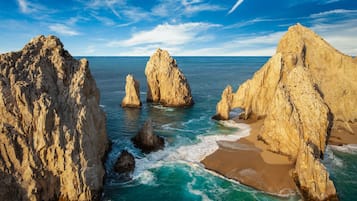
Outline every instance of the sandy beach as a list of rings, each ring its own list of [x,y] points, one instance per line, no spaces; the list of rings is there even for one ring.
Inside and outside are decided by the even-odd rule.
[[[294,165],[292,161],[290,161],[288,157],[268,151],[268,146],[261,141],[257,140],[258,135],[263,124],[263,119],[259,120],[235,120],[236,122],[249,124],[251,128],[249,136],[242,138],[235,142],[231,142],[221,141],[217,142],[219,149],[215,152],[205,158],[202,162],[205,166],[205,168],[218,173],[228,178],[233,179],[243,184],[268,193],[282,196],[286,196],[294,192],[298,192],[296,186],[291,176]],[[336,145],[357,144],[357,135],[347,131],[348,130],[336,125],[332,128],[329,140],[329,144]],[[357,133],[357,123],[350,123],[349,125],[354,133]]]
[[[248,123],[251,127],[251,131],[250,135],[235,142],[217,142],[220,148],[214,153],[206,157],[202,162],[207,169],[214,171],[227,177],[228,178],[236,180],[243,184],[272,194],[283,195],[287,195],[296,192],[295,184],[291,176],[291,172],[294,167],[293,163],[289,161],[288,157],[273,153],[269,151],[267,145],[257,139],[260,129],[263,123],[263,120],[253,121],[247,121],[237,120],[241,123]]]

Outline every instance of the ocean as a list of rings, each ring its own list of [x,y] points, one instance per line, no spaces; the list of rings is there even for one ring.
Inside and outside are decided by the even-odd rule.
[[[89,61],[90,68],[101,94],[101,106],[107,114],[107,133],[113,144],[106,163],[107,178],[105,182],[103,200],[122,201],[161,201],[165,200],[176,201],[201,201],[265,200],[300,200],[299,195],[283,198],[267,194],[224,178],[203,168],[199,161],[217,148],[215,141],[220,139],[235,140],[247,135],[249,130],[243,125],[238,125],[230,121],[217,122],[210,119],[215,113],[216,104],[220,99],[223,89],[230,83],[235,91],[240,84],[251,77],[269,58],[265,57],[175,57],[180,68],[186,76],[190,85],[195,103],[193,107],[187,108],[172,108],[146,102],[146,78],[144,74],[145,67],[149,57],[86,57]],[[341,200],[352,200],[357,198],[357,155],[354,147],[348,148],[338,150],[328,149],[324,162],[329,170],[334,181]],[[152,118],[155,133],[164,137],[166,142],[164,150],[145,155],[132,145],[130,140],[148,118]],[[140,82],[140,93],[143,104],[142,109],[124,109],[119,106],[125,94],[125,76],[130,73]],[[120,181],[118,175],[113,172],[113,165],[123,148],[135,155],[136,161],[136,168],[133,174],[133,180],[125,182]]]

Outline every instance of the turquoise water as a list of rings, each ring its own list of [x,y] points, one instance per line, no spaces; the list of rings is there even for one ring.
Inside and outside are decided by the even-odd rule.
[[[162,107],[154,104],[146,103],[146,82],[144,71],[148,57],[88,57],[90,67],[101,93],[101,104],[107,115],[107,133],[114,145],[106,163],[107,173],[103,200],[146,200],[150,201],[161,200],[186,200],[190,201],[211,200],[298,200],[298,196],[287,198],[280,198],[263,193],[206,171],[199,162],[202,156],[214,150],[215,140],[224,138],[233,140],[245,135],[244,129],[230,122],[226,122],[222,125],[211,120],[211,116],[215,114],[215,107],[220,98],[221,93],[227,84],[231,84],[235,90],[243,82],[251,77],[268,59],[267,57],[176,57],[177,62],[189,81],[195,103],[193,107],[183,109]],[[334,180],[343,200],[350,200],[351,196],[356,196],[357,184],[353,182],[357,179],[357,172],[354,161],[357,161],[356,155],[350,154],[341,155],[334,154],[329,160],[325,160]],[[133,146],[130,140],[136,133],[147,118],[152,118],[154,125],[154,129],[157,134],[165,137],[166,143],[165,149],[151,154],[145,155]],[[121,182],[112,170],[112,166],[122,149],[126,149],[135,155],[137,166],[133,175],[133,180],[128,182]],[[141,99],[143,103],[142,109],[124,109],[119,106],[125,94],[125,78],[130,72],[140,83]],[[351,176],[344,177],[350,184],[340,180],[340,170],[344,168],[350,170],[354,165],[352,180]],[[349,160],[341,166],[334,165],[337,157],[340,161]],[[350,185],[346,189],[345,185]]]

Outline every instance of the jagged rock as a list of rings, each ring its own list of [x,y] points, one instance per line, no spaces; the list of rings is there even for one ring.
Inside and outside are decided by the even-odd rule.
[[[60,199],[67,200],[95,200],[100,198],[105,170],[103,164],[104,156],[108,147],[108,143],[105,125],[105,115],[99,106],[99,91],[89,69],[87,60],[83,59],[77,61],[65,50],[59,39],[53,36],[40,36],[31,40],[21,51],[8,53],[0,55],[0,179],[0,196],[2,200],[56,200]],[[6,193],[3,189],[9,189]]]
[[[146,65],[145,74],[147,78],[148,89],[147,96],[147,101],[150,102],[160,103],[166,106],[191,106],[194,102],[191,93],[190,87],[188,82],[184,75],[178,67],[176,63],[176,60],[171,57],[168,52],[164,50],[158,49],[150,58]]]
[[[125,90],[126,94],[122,101],[121,107],[127,107],[140,108],[142,104],[140,100],[140,96],[139,83],[137,80],[135,80],[133,76],[129,74],[126,78],[126,83]]]
[[[320,152],[316,151],[312,146],[301,140],[301,147],[299,150],[298,159],[297,157],[294,173],[294,179],[301,191],[303,196],[307,200],[339,200],[336,194],[336,190],[333,183],[329,178],[329,173],[321,162],[319,158]]]
[[[216,115],[212,118],[218,120],[222,119],[225,120],[229,119],[229,113],[231,109],[231,105],[233,98],[232,88],[229,84],[224,90],[222,93],[221,98],[221,99],[217,105],[216,107],[217,115]]]
[[[134,171],[135,167],[135,159],[133,155],[126,150],[123,150],[117,160],[114,166],[114,171],[120,174],[124,175],[125,179],[130,179],[130,174]]]
[[[253,78],[242,84],[233,96],[232,101],[221,101],[218,105],[225,102],[224,110],[217,110],[217,116],[226,119],[227,110],[238,108],[244,109],[243,119],[247,119],[252,116],[259,117],[265,117],[264,122],[259,138],[269,145],[272,151],[290,156],[292,160],[296,161],[295,178],[307,198],[321,200],[335,197],[336,192],[332,182],[328,177],[328,173],[320,161],[325,149],[329,132],[333,123],[340,122],[348,131],[349,122],[355,122],[357,118],[357,79],[357,64],[352,57],[340,53],[312,31],[298,24],[289,28],[289,30],[280,41],[275,55],[259,70],[254,74]]]
[[[136,136],[132,138],[132,140],[135,146],[139,148],[145,153],[149,153],[153,151],[156,151],[163,148],[164,146],[164,139],[161,137],[153,133],[152,120],[150,119],[146,121],[144,125],[140,130]]]

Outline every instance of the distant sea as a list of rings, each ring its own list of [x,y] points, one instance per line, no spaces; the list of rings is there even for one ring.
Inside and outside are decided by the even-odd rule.
[[[146,79],[144,73],[145,67],[149,57],[86,57],[89,61],[91,71],[101,92],[101,106],[107,114],[107,132],[110,139],[113,143],[112,149],[106,162],[107,178],[105,183],[103,200],[122,201],[196,201],[265,200],[299,200],[300,196],[294,196],[287,198],[281,198],[258,191],[205,170],[198,161],[215,147],[215,139],[238,139],[244,135],[237,126],[230,121],[218,122],[211,120],[211,116],[215,114],[215,108],[224,88],[230,83],[235,91],[240,84],[251,77],[269,58],[265,57],[175,57],[179,66],[189,81],[195,103],[194,107],[186,108],[171,108],[146,102]],[[324,162],[328,168],[334,181],[341,200],[357,200],[357,154],[349,149],[334,151],[328,149]],[[166,146],[164,150],[145,155],[133,146],[130,140],[149,117],[153,120],[155,132],[166,139]],[[115,160],[124,148],[134,154],[136,158],[136,168],[131,181],[123,183],[112,170]],[[119,106],[125,94],[125,76],[130,73],[140,82],[140,95],[144,106],[140,109],[124,109]]]

